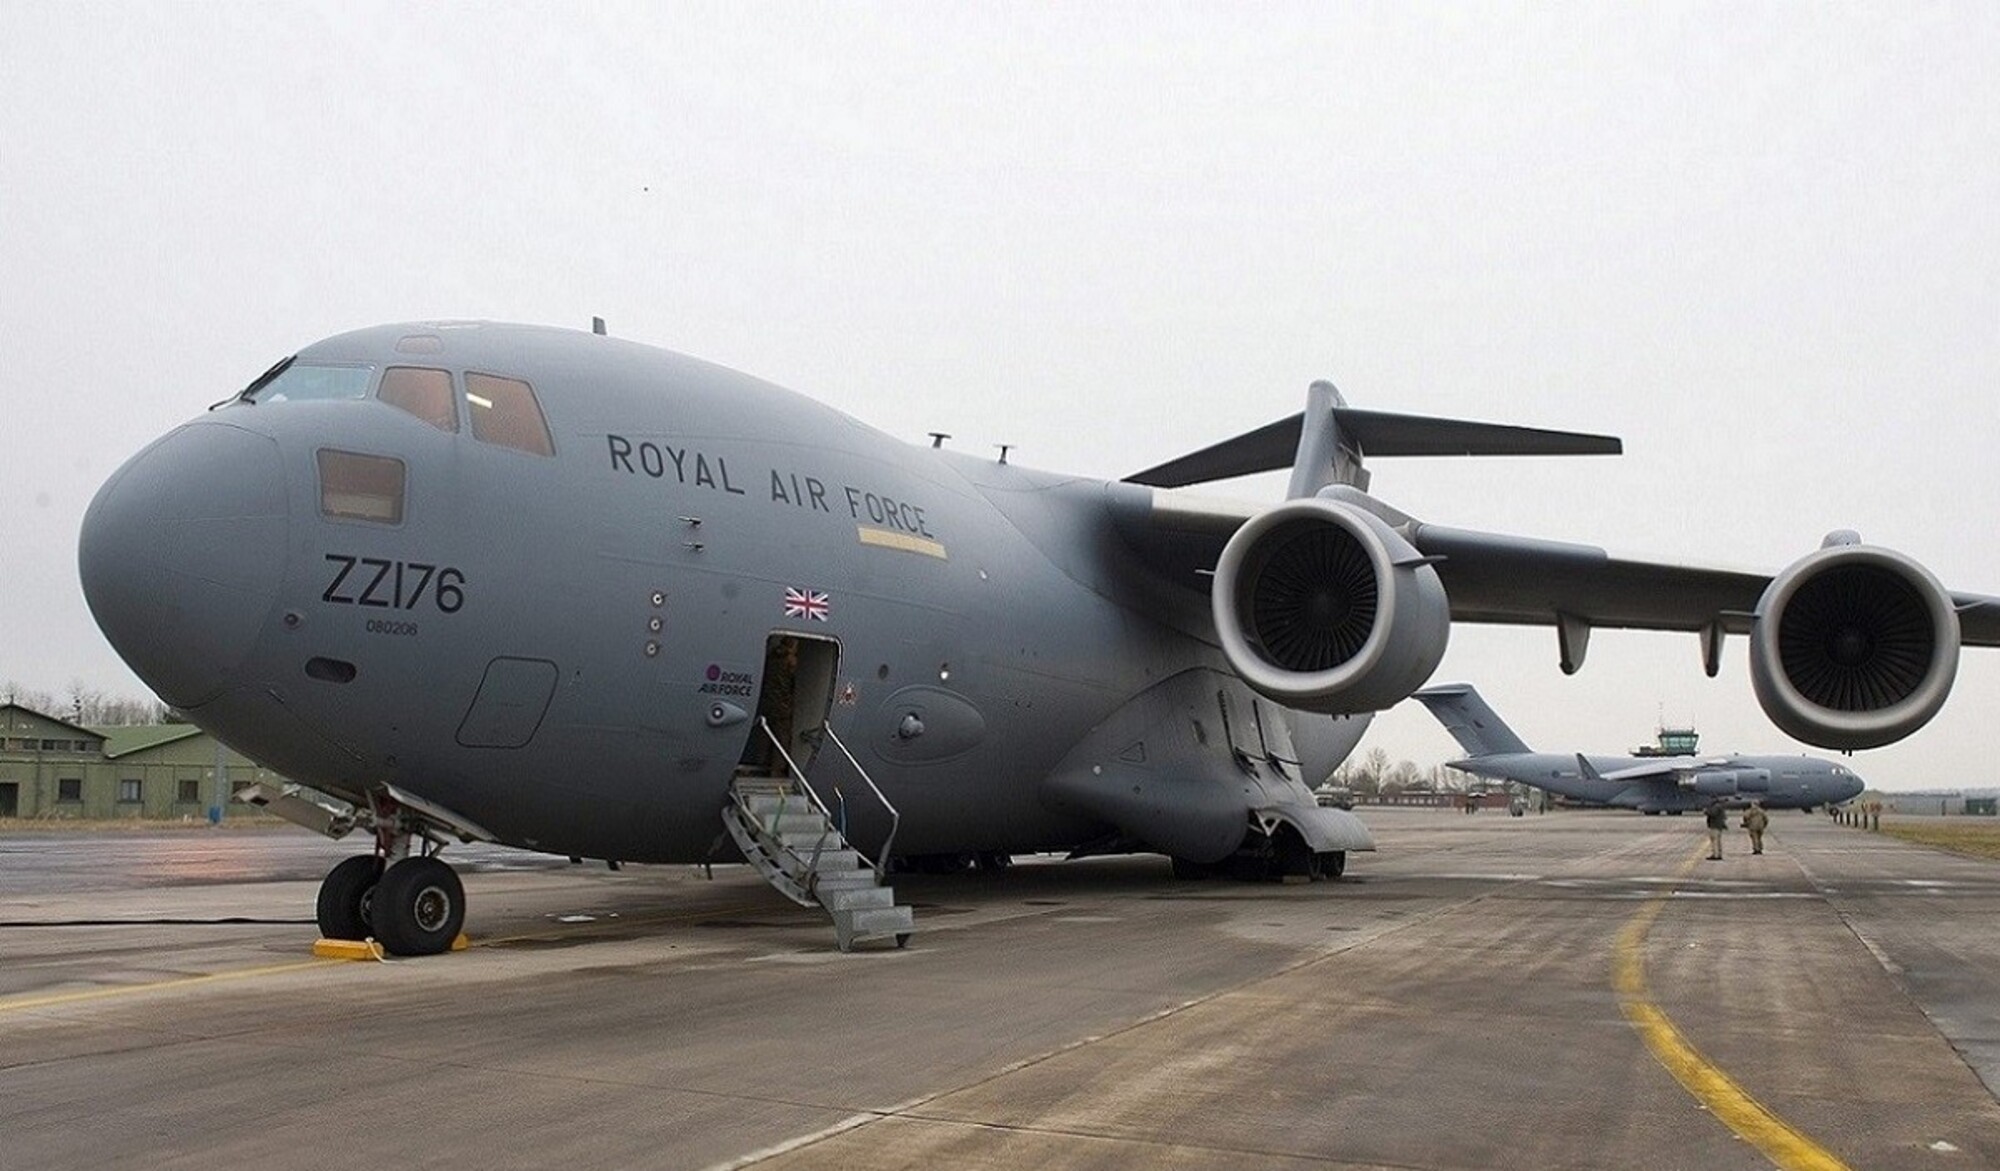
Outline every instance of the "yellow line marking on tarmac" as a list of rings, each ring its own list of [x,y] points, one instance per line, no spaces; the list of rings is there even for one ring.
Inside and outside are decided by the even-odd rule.
[[[310,960],[182,977],[166,980],[0,1001],[0,1014],[15,1011],[100,1000],[190,986],[199,984],[234,980],[328,966],[345,962],[341,960],[316,958]]]
[[[1623,1013],[1654,1056],[1686,1090],[1739,1137],[1751,1143],[1775,1165],[1788,1171],[1849,1171],[1846,1164],[1756,1101],[1746,1090],[1694,1048],[1650,996],[1645,975],[1645,943],[1650,928],[1672,896],[1671,889],[1650,899],[1621,930],[1615,945],[1614,980]],[[1685,877],[1704,856],[1698,852],[1683,864],[1676,877]]]

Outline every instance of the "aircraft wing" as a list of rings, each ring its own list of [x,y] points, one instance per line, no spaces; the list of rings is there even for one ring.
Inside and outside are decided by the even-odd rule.
[[[1696,773],[1705,769],[1727,765],[1727,758],[1706,758],[1698,759],[1682,757],[1652,760],[1600,774],[1602,779],[1610,781],[1624,781]]]
[[[1703,667],[1717,675],[1726,634],[1750,635],[1751,679],[1760,704],[1781,730],[1818,747],[1852,750],[1888,744],[1920,728],[1941,708],[1955,678],[1960,646],[2000,646],[2000,598],[1948,591],[1915,560],[1842,529],[1774,575],[1615,557],[1598,547],[1422,523],[1369,495],[1364,457],[1388,455],[1609,454],[1619,449],[1611,437],[1353,410],[1329,382],[1309,387],[1307,411],[1141,472],[1110,486],[1111,518],[1150,569],[1184,586],[1177,625],[1210,633],[1241,678],[1281,706],[1330,714],[1381,710],[1410,695],[1441,662],[1452,622],[1554,626],[1561,669],[1571,674],[1583,665],[1591,630],[1602,627],[1697,633]],[[1292,474],[1282,504],[1240,507],[1186,496],[1177,488],[1284,466],[1290,445]]]
[[[1747,633],[1758,601],[1772,580],[1772,575],[1614,557],[1602,547],[1454,528],[1417,521],[1354,489],[1340,485],[1321,494],[1375,512],[1432,564],[1445,590],[1454,622],[1558,626],[1566,616],[1589,627],[1699,632],[1714,626],[1727,633]],[[1142,509],[1134,499],[1121,508],[1124,529],[1158,570],[1204,589],[1227,538],[1268,505],[1156,489]],[[2000,647],[2000,597],[1953,592],[1964,645]]]

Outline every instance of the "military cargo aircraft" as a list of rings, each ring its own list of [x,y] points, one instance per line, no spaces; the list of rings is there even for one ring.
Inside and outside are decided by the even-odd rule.
[[[1412,696],[1424,704],[1469,755],[1449,766],[1481,777],[1523,784],[1586,804],[1636,809],[1645,814],[1679,813],[1720,803],[1734,807],[1759,802],[1768,808],[1811,809],[1847,801],[1863,792],[1864,781],[1843,764],[1803,755],[1632,755],[1600,756],[1533,752],[1469,683],[1422,688]]]
[[[1309,789],[1352,749],[1373,713],[1408,697],[1440,662],[1452,621],[1552,625],[1563,670],[1579,668],[1593,627],[1694,632],[1713,675],[1725,633],[1748,634],[1757,696],[1780,728],[1813,744],[1850,749],[1894,741],[1924,724],[1947,698],[1961,642],[2000,642],[2000,599],[1950,593],[1913,561],[1842,532],[1774,577],[1614,559],[1598,548],[1424,524],[1368,494],[1364,456],[1618,453],[1616,438],[1359,410],[1316,382],[1301,413],[1113,483],[898,440],[802,395],[695,359],[592,332],[478,322],[426,322],[361,329],[312,344],[135,455],[101,488],[82,524],[79,565],[89,607],[114,647],[161,698],[244,754],[343,803],[259,790],[250,799],[331,834],[368,829],[375,846],[334,868],[317,899],[322,932],[416,955],[451,947],[464,920],[463,886],[437,854],[449,840],[488,840],[556,854],[646,862],[750,861],[790,898],[829,910],[840,942],[907,937],[913,922],[882,882],[897,865],[1000,864],[1012,852],[1161,852],[1185,875],[1224,870],[1334,876],[1373,839],[1353,813],[1317,805]],[[1249,507],[1185,496],[1186,486],[1290,466],[1287,500]]]

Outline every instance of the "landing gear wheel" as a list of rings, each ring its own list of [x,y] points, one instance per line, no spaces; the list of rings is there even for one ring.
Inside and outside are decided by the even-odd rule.
[[[447,950],[460,932],[466,908],[462,883],[450,866],[433,857],[410,857],[388,868],[376,887],[370,908],[375,936],[390,953],[403,956],[435,955]]]
[[[330,939],[360,941],[370,936],[370,912],[373,893],[383,873],[383,859],[371,854],[350,857],[335,866],[323,881],[317,897],[316,917],[321,936]]]
[[[1274,832],[1271,839],[1271,857],[1269,863],[1269,877],[1274,880],[1297,879],[1311,880],[1317,876],[1317,860],[1310,847],[1295,829],[1285,824]]]
[[[901,949],[905,948],[911,937],[911,933],[906,932],[896,934],[894,938],[895,945],[897,949]]]
[[[1339,879],[1344,872],[1346,860],[1346,851],[1329,851],[1317,854],[1316,859],[1320,876],[1328,880]]]

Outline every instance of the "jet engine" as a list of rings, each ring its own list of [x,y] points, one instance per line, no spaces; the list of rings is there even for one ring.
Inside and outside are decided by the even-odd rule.
[[[1872,748],[1897,741],[1926,724],[1942,706],[1954,681],[1960,642],[1959,622],[1951,597],[1929,571],[1900,553],[1859,544],[1845,532],[1774,577],[1758,603],[1751,631],[1751,671],[1755,693],[1766,714],[1787,734],[1816,746],[1844,750]]]
[[[1212,609],[1221,647],[1238,676],[1258,692],[1287,708],[1333,715],[1384,710],[1406,697],[1431,675],[1445,651],[1450,625],[1449,603],[1439,577],[1423,556],[1377,516],[1345,503],[1319,498],[1301,498],[1273,507],[1239,527],[1217,561],[1212,590]]]

